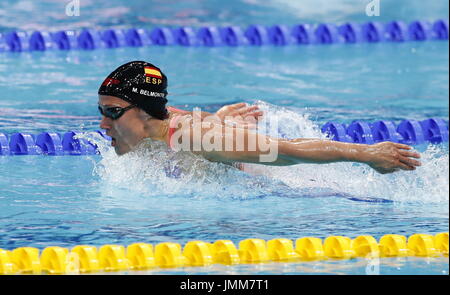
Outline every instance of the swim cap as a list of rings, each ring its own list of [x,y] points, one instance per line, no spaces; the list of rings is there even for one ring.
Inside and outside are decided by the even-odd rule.
[[[137,106],[152,116],[162,120],[168,117],[168,112],[165,106],[167,102],[167,77],[163,74],[161,70],[152,64],[144,61],[133,61],[120,66],[108,75],[101,85],[98,91],[99,95],[115,96]]]

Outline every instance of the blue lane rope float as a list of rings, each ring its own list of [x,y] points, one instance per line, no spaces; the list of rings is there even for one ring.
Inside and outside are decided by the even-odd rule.
[[[197,46],[213,47],[218,46],[259,46],[270,45],[275,46],[321,44],[343,44],[442,40],[448,40],[449,34],[448,20],[437,20],[433,22],[425,21],[414,21],[408,24],[401,21],[392,21],[387,23],[371,22],[360,24],[356,23],[332,24],[300,24],[292,26],[280,25],[268,26],[254,25],[244,28],[237,26],[218,27],[212,26],[196,28],[190,27],[180,27],[176,28],[158,27],[151,29],[138,28],[97,30],[89,29],[78,31],[71,30],[54,32],[39,31],[29,32],[14,31],[0,34],[0,52],[14,52],[81,49],[90,50],[107,48],[136,47],[155,45],[162,46],[172,46],[176,45],[188,47]]]
[[[440,118],[431,118],[422,121],[412,120],[404,120],[397,125],[394,122],[385,120],[369,123],[361,121],[354,121],[347,126],[344,124],[333,122],[329,122],[322,126],[321,131],[329,136],[333,140],[344,142],[371,144],[384,141],[389,141],[411,145],[417,145],[427,143],[438,144],[444,142],[448,142],[448,122]]]
[[[77,135],[83,134],[83,132],[70,131],[61,134],[54,132],[43,132],[37,135],[25,133],[15,133],[8,136],[3,133],[0,133],[0,156],[5,155],[50,155],[54,156],[61,155],[90,155],[97,154],[98,152],[97,146],[82,138],[78,138]],[[109,140],[111,139],[102,131],[96,131],[103,137]]]
[[[373,144],[384,141],[389,141],[411,145],[430,144],[438,144],[448,142],[449,138],[448,122],[440,118],[432,118],[421,121],[413,120],[403,120],[397,125],[392,121],[382,120],[371,123],[357,120],[347,125],[336,122],[328,122],[321,127],[321,131],[327,135],[332,140],[352,143]],[[54,132],[43,132],[39,134],[19,133],[15,133],[8,135],[0,132],[0,156],[15,155],[90,155],[97,154],[98,150],[96,146],[85,139],[76,137],[84,132],[69,131],[61,134]],[[102,137],[108,140],[111,140],[103,131],[96,130]]]

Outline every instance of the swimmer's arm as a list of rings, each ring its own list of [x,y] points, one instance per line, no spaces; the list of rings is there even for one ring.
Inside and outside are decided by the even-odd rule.
[[[367,164],[380,173],[390,173],[400,169],[405,170],[415,170],[416,166],[420,166],[422,164],[416,159],[420,158],[420,154],[410,151],[411,147],[407,145],[390,142],[383,142],[371,145],[363,144],[346,143],[328,140],[312,139],[295,139],[297,140],[285,141],[280,142],[279,147],[281,157],[295,162],[298,159],[303,159],[311,163],[355,162]]]
[[[264,135],[253,133],[249,130],[237,128],[224,128],[220,129],[202,128],[202,136],[209,132],[210,139],[214,135],[218,138],[222,138],[222,149],[218,151],[204,148],[197,152],[210,160],[227,163],[236,161],[240,162],[255,163],[279,166],[291,165],[303,163],[322,163],[345,162],[355,162],[364,163],[381,173],[388,173],[396,171],[399,169],[408,170],[415,170],[415,167],[422,164],[413,158],[420,158],[420,154],[409,151],[411,147],[401,144],[390,142],[384,142],[372,145],[347,143],[328,140],[314,139],[299,139],[289,140],[272,138]],[[233,143],[233,150],[227,149],[226,141]],[[239,137],[241,140],[241,149],[236,149]],[[197,147],[202,143],[197,142]]]

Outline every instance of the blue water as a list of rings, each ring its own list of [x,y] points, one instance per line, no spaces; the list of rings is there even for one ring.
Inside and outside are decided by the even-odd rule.
[[[0,32],[14,29],[31,30],[56,30],[82,28],[108,28],[112,26],[120,28],[151,26],[183,26],[238,25],[261,24],[266,25],[329,22],[335,23],[352,21],[364,22],[369,20],[365,13],[366,7],[373,0],[269,0],[265,1],[251,0],[186,0],[182,1],[172,0],[136,0],[132,1],[116,0],[103,1],[81,0],[80,5],[79,16],[66,16],[66,6],[72,0],[43,0],[37,1],[25,0],[3,1],[0,5]],[[419,19],[426,20],[432,20],[438,18],[449,19],[449,6],[448,1],[438,0],[430,0],[425,3],[419,0],[380,0],[380,16],[370,20],[387,21],[396,20],[411,21]]]
[[[418,146],[424,165],[415,171],[383,175],[376,174],[367,166],[348,163],[270,168],[250,167],[264,174],[255,176],[189,158],[179,160],[179,164],[196,168],[179,179],[167,178],[163,172],[168,158],[175,155],[158,149],[118,158],[105,142],[99,142],[103,152],[102,156],[66,157],[26,156],[0,157],[0,248],[63,246],[68,248],[80,244],[102,245],[110,243],[126,245],[136,242],[156,243],[168,241],[182,243],[193,240],[213,241],[228,238],[237,244],[240,240],[253,237],[267,240],[280,237],[295,239],[305,236],[345,235],[353,238],[361,234],[370,234],[377,238],[389,233],[404,234],[449,232],[449,173],[448,144]],[[125,48],[110,50],[0,54],[0,133],[82,130],[97,131],[100,118],[96,110],[98,85],[112,69],[125,62],[138,59],[148,60],[162,68],[169,78],[169,104],[191,109],[197,106],[212,112],[224,104],[241,101],[258,104],[267,111],[267,117],[279,119],[279,134],[291,137],[322,137],[320,126],[329,120],[347,123],[356,119],[365,121],[440,118],[448,120],[449,60],[448,42],[400,43],[264,48],[192,48],[168,47]],[[167,25],[250,24],[273,24],[278,23],[368,21],[364,13],[365,1],[318,1],[302,1],[272,0],[259,4],[249,0],[229,1],[187,1],[169,5],[167,1],[107,1],[82,1],[79,17],[66,17],[63,1],[3,1],[0,5],[0,31],[41,29],[46,30]],[[305,264],[271,264],[265,267],[198,268],[175,270],[174,273],[339,273],[364,274],[364,260]],[[379,21],[448,18],[448,3],[444,1],[390,1],[384,0]],[[448,274],[448,259],[425,260],[409,258],[402,260],[387,260],[380,270],[381,274]]]

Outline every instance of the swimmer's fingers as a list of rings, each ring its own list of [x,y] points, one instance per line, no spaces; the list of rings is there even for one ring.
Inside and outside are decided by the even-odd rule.
[[[226,106],[233,109],[238,109],[244,107],[248,106],[247,105],[247,103],[243,102],[234,104]]]
[[[249,114],[248,115],[256,118],[258,117],[262,117],[264,114],[264,112],[259,110],[257,111],[252,112]]]
[[[414,168],[418,166],[421,166],[421,162],[411,158],[407,157],[405,157],[401,156],[399,159],[400,162],[404,164]]]
[[[415,159],[420,159],[420,154],[416,152],[411,151],[407,150],[412,148],[408,146],[405,146],[409,148],[407,149],[399,149],[398,151],[399,161],[402,163],[414,168],[418,166],[421,166],[421,162]]]
[[[402,156],[406,157],[419,159],[421,158],[420,154],[416,152],[412,152],[403,150],[399,150],[399,154]]]
[[[260,106],[251,106],[240,110],[240,115],[246,117],[252,117],[258,120],[260,117],[264,116],[264,111],[260,110],[259,107]]]
[[[399,148],[400,149],[407,150],[411,150],[412,148],[411,146],[403,144],[397,143],[393,143],[395,147]]]
[[[416,169],[416,167],[412,165],[411,165],[407,162],[406,161],[404,162],[401,160],[399,160],[398,164],[397,162],[397,167],[403,170],[406,170],[411,171]]]
[[[238,110],[243,108],[248,106],[247,105],[246,103],[235,103],[237,104],[228,105],[221,107],[216,113],[216,115],[220,117],[222,120],[227,116],[236,116],[238,112]]]
[[[246,103],[242,102],[241,103],[237,103],[229,105],[226,105],[221,108],[221,109],[226,110],[224,109],[228,110],[232,109],[233,110],[238,109],[244,107],[248,106],[247,105]]]
[[[249,116],[248,115],[256,112],[260,109],[259,108],[258,106],[245,106],[247,107],[242,107],[238,109],[235,110],[235,115],[245,116]]]
[[[217,112],[222,116],[224,121],[227,125],[231,125],[239,128],[248,129],[255,129],[257,126],[257,120],[265,114],[259,110],[259,106],[255,105],[250,106],[245,103],[239,103],[227,106],[226,106]]]
[[[259,111],[255,112],[248,114],[245,115],[244,120],[247,121],[255,123],[263,117],[264,113],[262,111]]]

